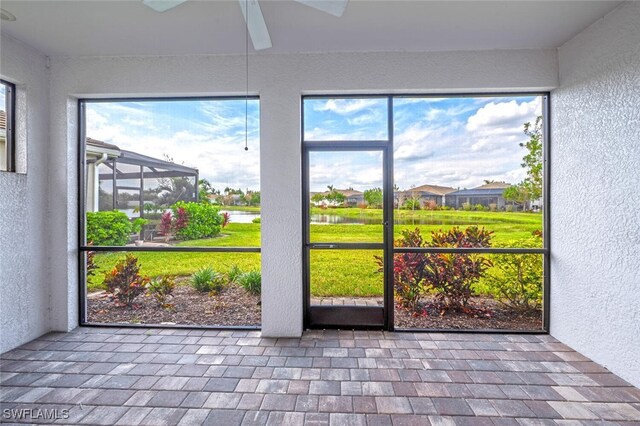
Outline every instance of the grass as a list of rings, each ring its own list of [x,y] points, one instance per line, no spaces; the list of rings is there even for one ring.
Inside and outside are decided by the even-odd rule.
[[[378,267],[373,255],[382,254],[374,250],[335,251],[331,250],[313,250],[311,258],[311,293],[315,296],[380,296],[383,292],[382,274],[377,272]],[[405,220],[430,221],[429,224],[409,225],[396,225],[393,230],[397,239],[402,229],[419,227],[424,237],[428,237],[430,232],[458,225],[462,227],[478,225],[494,231],[493,243],[503,246],[517,240],[530,237],[532,232],[541,228],[542,215],[534,213],[481,212],[452,211],[395,211],[395,217]],[[235,264],[241,271],[260,270],[260,253],[163,253],[141,252],[137,255],[142,273],[153,278],[166,275],[179,276],[189,276],[202,267],[210,266],[223,273],[228,273]],[[339,225],[311,225],[311,241],[316,242],[382,242],[383,225]],[[180,246],[260,247],[260,224],[242,224],[230,223],[219,237],[200,240],[180,242]],[[99,270],[89,279],[88,290],[101,289],[104,273],[125,257],[125,253],[99,253],[94,257]],[[340,208],[336,209],[313,209],[312,214],[334,214],[351,217],[381,217],[381,210],[375,209]],[[489,290],[481,281],[476,287],[483,294]],[[244,207],[245,211],[256,211],[254,207]]]

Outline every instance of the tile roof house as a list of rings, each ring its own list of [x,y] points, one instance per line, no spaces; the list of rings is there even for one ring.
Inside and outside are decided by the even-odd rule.
[[[396,191],[394,194],[394,203],[396,206],[401,205],[406,200],[410,198],[418,198],[421,205],[430,202],[435,202],[437,206],[442,206],[446,205],[447,195],[456,191],[457,189],[450,187],[426,184],[402,191]]]
[[[449,194],[447,202],[448,206],[458,209],[463,208],[463,204],[477,205],[479,204],[487,208],[494,208],[500,210],[504,209],[508,203],[503,196],[505,189],[512,185],[505,182],[492,182],[470,189],[464,189],[453,192]]]

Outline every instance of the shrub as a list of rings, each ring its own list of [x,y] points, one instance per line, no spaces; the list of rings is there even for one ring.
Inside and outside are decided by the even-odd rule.
[[[489,210],[493,212],[497,211],[498,207],[499,206],[495,203],[490,203],[488,207],[489,207]]]
[[[260,224],[261,222],[261,218],[259,217],[257,217],[253,219],[252,222],[252,223],[256,224]]]
[[[438,206],[436,201],[434,200],[428,200],[424,202],[424,208],[427,210],[437,210]]]
[[[173,219],[173,217],[171,211],[167,211],[162,214],[159,229],[160,232],[163,236],[168,237],[171,235],[172,231],[173,223],[172,225]]]
[[[96,252],[94,251],[87,251],[86,254],[86,277],[87,279],[95,274],[95,273],[98,268],[97,264],[95,262],[95,258]],[[89,246],[94,245],[92,241],[91,240],[88,244]]]
[[[87,241],[91,241],[95,245],[106,246],[124,246],[129,240],[129,235],[135,231],[134,226],[125,213],[116,210],[110,211],[86,212],[86,227]],[[140,221],[145,219],[136,219],[137,223],[141,227]]]
[[[227,275],[229,282],[234,282],[234,283],[238,282],[238,279],[243,273],[238,266],[234,264],[230,269]]]
[[[471,211],[472,209],[472,205],[470,203],[466,202],[464,203],[462,203],[462,210],[467,211]]]
[[[505,207],[505,211],[508,212],[513,212],[514,210],[514,206],[512,205],[506,205]]]
[[[426,284],[436,292],[436,298],[444,309],[451,309],[461,311],[465,311],[472,292],[471,286],[483,276],[487,268],[492,266],[491,262],[483,256],[474,254],[446,253],[430,253],[426,255],[428,259],[425,263],[424,277]],[[482,230],[475,225],[462,230],[458,226],[446,231],[432,231],[432,241],[426,246],[435,247],[470,248],[491,247],[491,237],[494,232]]]
[[[394,255],[394,294],[400,306],[408,310],[415,312],[419,310],[419,301],[424,291],[424,278],[423,274],[427,257],[422,253],[400,253]],[[419,229],[417,228],[413,231],[404,228],[401,232],[401,237],[395,243],[395,247],[421,247],[425,245]],[[379,256],[375,256],[381,272],[383,267],[383,258]]]
[[[485,209],[485,207],[481,204],[476,204],[473,208],[473,210],[478,211],[484,211]]]
[[[519,312],[531,312],[539,310],[542,306],[543,270],[543,263],[540,254],[495,254],[493,263],[495,267],[484,279],[485,283],[489,285],[491,293],[496,297],[499,302],[508,307]],[[518,241],[507,245],[525,248],[541,248],[541,236],[535,233],[532,238]]]
[[[407,209],[408,210],[420,210],[421,206],[420,207],[420,202],[418,199],[414,199],[408,198],[403,204],[403,208]]]
[[[239,276],[238,280],[240,285],[251,294],[258,295],[261,293],[261,273],[258,271],[250,271]]]
[[[106,292],[113,295],[121,305],[130,306],[135,298],[144,292],[145,287],[150,278],[141,276],[139,272],[140,268],[137,258],[131,254],[127,254],[125,259],[117,263],[113,269],[105,274],[104,284],[107,288]]]
[[[157,278],[150,281],[147,286],[147,294],[151,297],[153,297],[156,301],[162,308],[167,309],[173,308],[173,305],[167,302],[167,300],[172,294],[175,288],[175,282],[173,278],[168,276],[164,276],[161,278]]]
[[[175,217],[174,226],[174,231],[177,238],[185,240],[206,238],[219,235],[223,221],[222,215],[220,215],[218,207],[210,204],[180,201],[171,207]]]
[[[207,293],[216,294],[220,292],[226,283],[224,275],[216,271],[211,267],[204,267],[195,272],[192,276],[191,281],[193,288],[202,293]]]
[[[420,298],[428,290],[434,291],[436,299],[443,309],[451,309],[465,311],[468,301],[472,294],[471,286],[483,276],[486,269],[492,265],[487,259],[482,256],[473,254],[447,253],[399,253],[394,256],[394,285],[395,295],[401,306],[409,310],[418,311]],[[466,248],[489,247],[492,232],[473,226],[462,230],[457,226],[447,231],[432,232],[431,241],[425,241],[421,235],[418,227],[414,231],[403,229],[401,238],[396,241],[395,245],[401,247],[433,247]],[[381,257],[376,257],[379,267],[383,265]]]
[[[221,227],[223,228],[227,226],[230,223],[231,219],[230,213],[226,212],[225,211],[222,215],[222,222]]]

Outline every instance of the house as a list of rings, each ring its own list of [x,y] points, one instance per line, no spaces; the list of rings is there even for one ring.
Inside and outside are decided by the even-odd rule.
[[[491,182],[471,189],[464,189],[452,192],[448,196],[447,205],[456,209],[462,209],[466,205],[474,206],[481,205],[485,208],[489,208],[493,210],[504,210],[507,205],[514,205],[510,202],[507,202],[504,197],[504,190],[512,185],[504,182]]]
[[[333,191],[337,192],[345,197],[345,201],[343,203],[339,203],[333,200],[328,200],[325,198],[316,201],[312,200],[312,203],[316,205],[338,206],[342,204],[343,205],[349,207],[353,207],[358,205],[364,203],[364,193],[361,191],[355,190],[352,188],[347,189],[334,189]],[[310,198],[313,199],[314,197],[318,198],[329,195],[332,191],[326,191],[322,192],[310,192]]]
[[[396,191],[394,194],[394,203],[396,207],[401,205],[408,199],[417,199],[422,207],[429,203],[435,203],[436,206],[443,206],[447,205],[447,201],[448,195],[456,191],[456,189],[451,187],[426,184],[402,191]]]
[[[634,248],[640,198],[635,196],[640,168],[638,71],[640,67],[640,1],[333,1],[329,2],[295,1],[1,1],[0,78],[16,85],[15,172],[0,172],[0,354],[28,344],[2,361],[3,368],[18,367],[4,382],[22,389],[4,391],[8,408],[27,408],[21,401],[37,400],[44,388],[24,393],[27,384],[79,383],[82,374],[56,376],[64,360],[116,360],[151,359],[128,351],[149,350],[148,343],[176,341],[184,351],[163,358],[172,362],[233,358],[239,364],[240,356],[199,355],[224,352],[217,342],[238,341],[264,353],[259,344],[279,345],[268,352],[279,356],[289,344],[299,346],[287,353],[316,354],[308,362],[355,354],[385,356],[415,351],[421,357],[478,355],[480,348],[500,348],[491,359],[544,359],[544,364],[505,361],[496,368],[536,369],[537,373],[518,372],[515,383],[544,378],[546,383],[587,385],[557,390],[572,401],[549,401],[563,418],[601,418],[607,407],[580,401],[605,395],[621,402],[613,420],[638,412],[638,391],[627,384],[640,385],[638,273],[640,258]],[[308,285],[310,250],[340,250],[335,256],[344,258],[365,250],[393,256],[393,222],[386,222],[388,233],[376,243],[364,238],[351,246],[314,246],[306,233],[308,150],[336,149],[335,162],[345,152],[382,154],[385,163],[374,173],[392,187],[394,158],[393,111],[395,97],[416,94],[430,102],[444,96],[501,96],[516,93],[544,98],[546,154],[544,216],[545,247],[537,254],[544,262],[546,335],[484,335],[475,343],[473,335],[446,333],[430,336],[422,352],[420,334],[361,333],[352,329],[374,326],[361,320],[364,313],[375,312],[375,327],[393,332],[394,295],[387,279],[384,305],[337,312],[338,306],[310,309]],[[85,102],[216,97],[259,97],[259,161],[250,166],[259,169],[262,204],[259,243],[262,287],[260,330],[201,337],[206,331],[172,330],[147,338],[141,329],[106,328],[101,340],[55,341],[72,329],[82,338],[95,332],[82,313],[86,305],[83,261],[90,250],[81,239],[82,210],[96,207],[96,171],[91,183],[83,178]],[[347,99],[363,96],[382,98],[387,114],[363,114],[348,122],[349,132],[337,132],[329,119],[304,134],[304,99],[323,96]],[[385,413],[383,421],[391,422],[390,413],[434,410],[474,414],[466,401],[446,398],[421,401],[376,396],[372,410]],[[141,412],[118,405],[101,389],[92,389],[84,423],[129,423]],[[211,415],[208,424],[240,423],[242,412],[222,409],[241,399],[221,394],[207,400],[207,410],[189,410],[189,415]],[[444,194],[446,202],[500,205],[503,187],[481,187]],[[425,132],[421,125],[429,118],[425,113],[411,131],[422,138],[402,155],[417,159],[429,159],[447,135]],[[139,163],[125,164],[128,154],[114,147],[93,145],[92,159],[130,166],[123,176],[144,173]],[[347,331],[304,331],[322,325],[308,320],[317,311],[328,321],[352,321]],[[524,402],[493,401],[486,413],[515,412],[534,417]],[[487,126],[504,124],[499,110],[468,123],[480,141]],[[188,410],[139,408],[159,423]],[[133,383],[108,379],[105,362],[102,376],[84,384],[105,387]],[[332,415],[332,423],[366,423],[364,414]],[[610,387],[590,392],[607,370],[619,375]],[[312,391],[340,392],[338,381],[312,383]],[[350,110],[335,102],[324,107],[336,117],[347,120]],[[376,349],[360,348],[353,336],[374,336]],[[270,417],[268,423],[303,422],[305,416],[294,412],[292,417]],[[272,407],[286,399],[260,397],[253,408]],[[479,144],[472,149],[454,146],[451,150],[470,156],[487,145]],[[328,14],[308,6],[327,7],[336,3],[345,7]],[[501,163],[477,163],[478,170],[500,169]],[[82,202],[84,184],[92,188],[90,205]],[[163,12],[151,10],[145,4],[177,6]],[[454,161],[441,166],[454,176],[458,164]],[[56,390],[35,402],[51,401],[61,394]],[[352,347],[334,349],[344,336]],[[263,25],[250,33],[245,20]],[[151,124],[170,127],[171,121],[159,119]],[[145,117],[128,115],[129,122],[144,122]],[[168,260],[179,255],[156,248]],[[404,365],[423,369],[414,358]],[[243,155],[241,143],[233,152],[224,155]],[[145,188],[130,189],[131,200]],[[499,380],[516,376],[508,371]],[[146,138],[150,145],[163,139]],[[527,353],[532,346],[544,352]],[[350,396],[346,409],[353,412]]]

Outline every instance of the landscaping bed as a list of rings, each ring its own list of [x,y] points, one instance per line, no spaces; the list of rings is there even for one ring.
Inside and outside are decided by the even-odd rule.
[[[173,295],[168,301],[174,308],[161,308],[153,298],[139,295],[131,307],[119,306],[113,302],[111,296],[104,292],[98,292],[90,293],[87,298],[87,304],[88,322],[94,323],[157,324],[202,325],[243,326],[259,326],[261,322],[260,296],[251,294],[238,285],[231,283],[216,295],[211,295],[199,292],[184,282],[176,284]]]
[[[423,311],[421,315],[396,307],[394,312],[395,328],[399,329],[406,328],[453,329],[485,329],[508,330],[542,330],[542,311],[537,311],[529,313],[519,313],[502,305],[492,298],[480,297],[473,297],[469,302],[471,312],[467,313],[447,311],[443,313],[438,309],[432,298],[426,297],[421,304]]]

